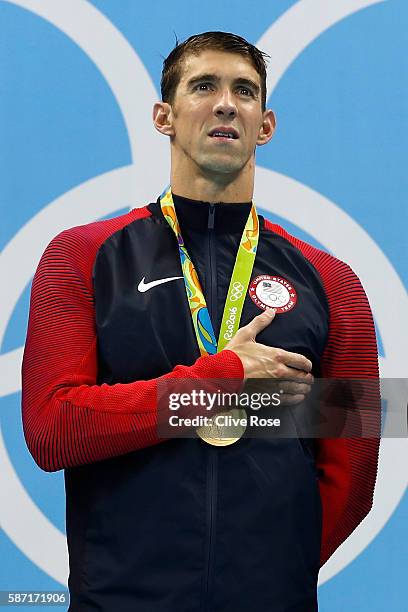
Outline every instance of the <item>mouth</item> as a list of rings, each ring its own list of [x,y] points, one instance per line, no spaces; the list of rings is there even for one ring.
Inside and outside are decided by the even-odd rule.
[[[222,141],[224,142],[236,140],[239,138],[239,134],[234,128],[226,127],[213,128],[210,132],[208,136],[218,141]]]

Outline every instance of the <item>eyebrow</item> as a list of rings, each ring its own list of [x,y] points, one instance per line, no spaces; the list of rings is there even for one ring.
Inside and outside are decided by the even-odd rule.
[[[198,75],[191,78],[187,81],[187,87],[189,88],[203,81],[207,81],[219,83],[221,78],[214,74],[206,73],[204,74]],[[260,86],[252,80],[246,77],[238,77],[233,80],[233,85],[242,85],[247,86],[254,90],[254,93],[258,95],[260,91]]]

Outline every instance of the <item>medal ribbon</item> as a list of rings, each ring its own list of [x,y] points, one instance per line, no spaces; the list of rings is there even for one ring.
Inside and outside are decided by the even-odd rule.
[[[201,356],[211,355],[221,351],[238,330],[245,298],[253,268],[259,239],[259,226],[258,217],[253,203],[242,234],[225,302],[218,342],[216,339],[205,299],[196,270],[185,246],[181,233],[170,187],[160,196],[160,203],[163,214],[173,231],[177,239],[183,276],[193,324]]]

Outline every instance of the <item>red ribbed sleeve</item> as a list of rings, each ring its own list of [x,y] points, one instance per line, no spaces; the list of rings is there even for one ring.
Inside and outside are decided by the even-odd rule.
[[[372,436],[362,437],[319,439],[318,444],[317,465],[322,474],[319,482],[323,511],[323,522],[321,564],[325,562],[371,510],[378,463],[379,439],[375,434],[380,432],[380,404],[379,386],[374,383],[373,391],[364,395],[364,406],[355,407],[365,411],[370,422],[369,432]],[[320,274],[329,305],[329,335],[321,363],[322,377],[337,379],[378,379],[378,357],[375,330],[371,311],[366,295],[358,278],[349,266],[329,254],[293,237],[279,226],[266,221],[266,228],[286,239],[299,249]]]
[[[61,233],[48,246],[41,259],[33,281],[28,329],[22,369],[22,410],[24,433],[28,447],[37,464],[47,472],[94,462],[127,453],[159,442],[157,435],[157,384],[162,379],[237,379],[237,391],[244,374],[241,361],[232,351],[225,351],[213,356],[200,357],[191,367],[178,365],[167,375],[156,379],[125,384],[97,385],[97,343],[93,297],[92,272],[95,257],[102,243],[113,233],[135,220],[150,215],[148,209],[136,209],[126,215],[112,219],[70,229]]]

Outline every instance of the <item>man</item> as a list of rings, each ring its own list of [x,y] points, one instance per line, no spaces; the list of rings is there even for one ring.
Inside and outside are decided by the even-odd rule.
[[[71,611],[102,610],[108,612],[308,612],[317,609],[316,589],[319,568],[362,520],[371,507],[377,462],[376,440],[321,439],[314,446],[305,440],[243,437],[229,446],[214,447],[205,432],[199,438],[160,440],[157,434],[159,385],[174,380],[228,379],[238,391],[247,378],[283,379],[282,404],[295,404],[308,393],[314,377],[374,378],[378,377],[375,334],[370,309],[358,279],[344,263],[291,236],[257,215],[252,203],[256,147],[266,144],[273,136],[276,118],[266,107],[266,75],[263,54],[239,36],[216,31],[194,36],[175,48],[163,64],[162,101],[154,105],[153,118],[156,129],[171,140],[171,187],[156,202],[122,216],[65,231],[52,241],[42,258],[33,283],[29,326],[23,366],[23,416],[26,441],[37,463],[45,470],[65,469]],[[239,304],[236,311],[226,309],[233,299]]]

